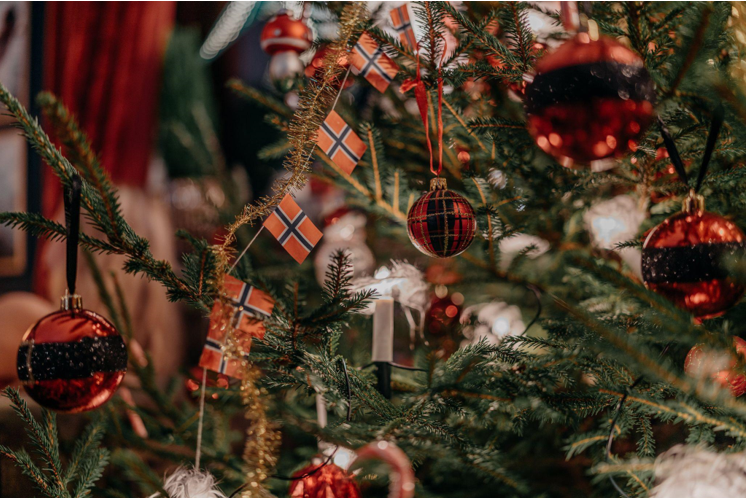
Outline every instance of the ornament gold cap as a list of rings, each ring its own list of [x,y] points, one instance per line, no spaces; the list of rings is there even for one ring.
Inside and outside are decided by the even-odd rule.
[[[443,190],[447,189],[447,185],[446,180],[445,178],[437,177],[430,180],[430,189],[431,191],[438,190]]]
[[[75,310],[82,309],[82,296],[75,294],[70,295],[66,290],[66,294],[61,298],[61,309],[66,311],[71,310]]]
[[[682,203],[682,211],[686,213],[691,213],[704,211],[705,205],[704,196],[697,194],[692,188],[689,193]]]

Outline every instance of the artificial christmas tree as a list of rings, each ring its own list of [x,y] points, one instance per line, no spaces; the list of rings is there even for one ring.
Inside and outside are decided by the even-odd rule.
[[[676,444],[703,445],[712,453],[741,452],[746,445],[746,404],[710,375],[691,377],[684,371],[687,354],[697,343],[728,355],[745,319],[746,309],[734,298],[720,316],[704,321],[649,289],[615,249],[642,246],[643,234],[676,212],[691,188],[685,175],[671,179],[669,167],[684,168],[711,152],[708,174],[697,182],[710,211],[734,226],[746,226],[744,183],[746,96],[742,71],[746,9],[730,3],[588,3],[581,14],[606,46],[632,55],[632,66],[601,74],[617,110],[630,100],[645,111],[634,128],[624,116],[588,115],[591,104],[574,124],[590,136],[613,125],[614,153],[596,156],[612,161],[604,172],[567,169],[536,145],[530,131],[537,88],[527,88],[525,105],[509,95],[558,45],[562,51],[576,34],[558,27],[556,5],[416,2],[392,16],[386,3],[370,13],[362,3],[330,3],[318,11],[337,26],[337,37],[322,42],[327,51],[311,76],[287,82],[299,96],[295,111],[284,105],[282,97],[232,81],[235,93],[267,108],[278,138],[260,154],[268,159],[285,150],[284,170],[267,195],[244,207],[216,243],[181,234],[194,249],[184,255],[181,271],[158,259],[121,216],[114,189],[72,117],[49,95],[43,104],[64,151],[57,150],[38,123],[0,86],[0,99],[38,152],[67,188],[76,172],[83,178],[82,205],[95,232],[81,236],[80,245],[90,251],[124,255],[127,270],[163,283],[172,299],[186,302],[206,315],[227,294],[227,275],[266,294],[274,306],[260,317],[262,333],[251,338],[250,352],[239,345],[240,323],[230,320],[219,321],[230,346],[220,352],[235,362],[236,380],[213,387],[203,381],[198,402],[159,388],[150,363],[131,358],[129,371],[145,401],[136,406],[119,399],[98,412],[109,431],[103,443],[114,452],[100,495],[115,497],[162,493],[162,468],[196,464],[220,481],[221,492],[249,497],[286,496],[293,478],[319,451],[319,442],[387,458],[392,467],[352,464],[362,495],[383,497],[388,479],[399,496],[445,497],[542,496],[643,496],[670,490],[677,459],[666,458],[665,473],[655,468],[656,457]],[[322,236],[311,217],[314,201],[299,195],[311,177],[344,193],[344,204],[368,213],[367,238],[380,270],[356,282],[343,246],[329,261],[323,286],[317,285],[313,262],[305,261]],[[463,240],[440,260],[419,254],[408,241],[407,214],[427,185],[430,170],[469,206]],[[464,309],[490,302],[511,310],[509,326],[479,316],[443,321],[455,350],[406,337],[420,328],[410,310],[426,317],[431,289],[422,271],[460,297]],[[628,241],[597,238],[584,216],[602,217],[603,201],[623,196],[637,200]],[[51,238],[65,237],[64,226],[32,213],[2,213],[0,222]],[[128,341],[126,308],[102,286],[107,315]],[[654,111],[678,144],[679,159],[658,155],[663,143],[659,126],[645,126]],[[735,286],[745,283],[742,253],[720,263]],[[329,413],[327,425],[315,422],[316,397],[323,396]],[[723,105],[722,134],[708,142],[708,127],[719,119],[718,106]],[[713,459],[718,475],[729,475],[736,458]],[[728,382],[744,374],[740,359],[724,366]],[[126,410],[140,413],[148,435],[133,430]],[[57,435],[50,425],[40,447],[56,449]],[[450,213],[417,221],[430,231]],[[435,136],[442,170],[435,171],[430,136]],[[63,496],[43,478],[39,487],[49,496]],[[479,327],[490,327],[497,339],[479,340]],[[24,452],[1,450],[23,466]],[[577,103],[578,88],[556,97]],[[331,120],[334,124],[322,145],[320,129]],[[515,240],[527,241],[514,251],[500,251]],[[405,31],[410,11],[415,45]],[[387,332],[385,344],[374,339],[373,330]],[[416,289],[417,298],[402,295],[404,289]],[[311,7],[308,23],[320,22]]]

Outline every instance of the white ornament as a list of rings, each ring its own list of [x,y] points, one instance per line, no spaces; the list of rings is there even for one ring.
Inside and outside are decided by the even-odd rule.
[[[475,315],[474,325],[465,326],[463,332],[465,337],[460,346],[475,344],[481,340],[485,340],[490,344],[497,345],[507,336],[523,334],[525,327],[519,307],[502,302],[493,302],[469,307],[462,312],[460,320],[462,324],[468,324]]]
[[[226,498],[226,495],[217,487],[215,478],[210,474],[197,469],[180,467],[172,474],[166,478],[163,488],[167,493],[169,498]],[[148,498],[161,497],[160,493],[155,493]]]
[[[287,51],[279,52],[273,55],[270,60],[269,71],[270,78],[274,81],[281,81],[295,76],[304,72],[305,67],[298,54],[293,51],[289,50]]]
[[[636,199],[628,195],[620,195],[613,198],[595,203],[583,215],[584,224],[591,235],[592,242],[598,247],[605,249],[614,249],[616,245],[636,237],[640,226],[647,215]]]
[[[324,228],[320,246],[316,251],[314,262],[317,281],[323,286],[326,276],[326,272],[332,255],[339,250],[346,250],[353,268],[353,277],[370,274],[375,266],[375,256],[366,243],[365,225],[367,220],[364,214],[353,211],[343,215],[334,223]]]
[[[650,494],[651,498],[741,498],[746,495],[746,453],[727,454],[710,452],[699,448],[681,445],[677,445],[658,457],[655,464],[656,484]]]

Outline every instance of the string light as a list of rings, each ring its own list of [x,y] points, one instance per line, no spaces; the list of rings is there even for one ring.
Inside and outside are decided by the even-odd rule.
[[[206,60],[210,60],[214,58],[231,43],[236,40],[250,16],[255,7],[257,2],[252,1],[244,2],[235,1],[229,3],[224,10],[202,46],[199,53],[202,58]]]

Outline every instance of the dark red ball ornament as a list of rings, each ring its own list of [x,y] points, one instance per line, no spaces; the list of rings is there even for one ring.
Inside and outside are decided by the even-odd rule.
[[[17,356],[17,371],[27,393],[43,407],[65,413],[76,413],[92,410],[99,407],[111,398],[125,376],[128,356],[124,341],[112,324],[100,315],[82,308],[82,301],[79,295],[63,296],[61,309],[42,318],[28,329],[19,348]]]
[[[269,68],[270,77],[276,82],[284,81],[304,72],[304,66],[298,55],[311,47],[312,39],[312,32],[306,23],[302,20],[293,18],[285,11],[281,11],[270,19],[263,28],[260,39],[260,43],[263,50],[272,56]]]
[[[260,42],[262,49],[270,55],[274,55],[281,52],[290,51],[299,54],[310,48],[312,41],[312,34],[310,28],[301,20],[292,18],[287,11],[280,11],[265,24],[260,37]]]
[[[413,244],[422,252],[430,257],[446,258],[458,255],[466,250],[473,241],[476,230],[476,218],[473,208],[465,198],[454,192],[447,189],[445,179],[439,178],[431,179],[431,190],[423,195],[413,204],[408,213],[407,220],[408,235]]]
[[[744,295],[744,286],[729,278],[727,270],[722,264],[723,259],[744,253],[744,233],[732,222],[717,214],[705,212],[703,198],[693,193],[685,201],[683,211],[669,218],[652,230],[645,241],[642,252],[642,273],[646,286],[663,296],[700,319],[712,318],[721,314],[736,303]]]
[[[705,346],[695,345],[687,355],[684,366],[684,370],[688,375],[696,378],[706,376],[724,387],[729,388],[734,397],[738,397],[746,393],[746,376],[735,370],[738,362],[736,358],[716,352],[707,350]],[[738,337],[734,337],[734,346],[738,354],[746,359],[746,341]]]
[[[303,468],[293,476],[294,480],[289,490],[289,497],[294,498],[360,498],[361,494],[357,484],[352,476],[335,464],[330,463],[325,465],[321,464],[313,464]]]
[[[614,159],[636,150],[639,138],[654,118],[655,91],[653,83],[639,56],[614,39],[603,36],[593,39],[586,33],[579,33],[551,53],[541,58],[536,64],[532,82],[526,87],[525,100],[529,129],[540,147],[566,167],[590,166],[594,170],[608,169]]]

